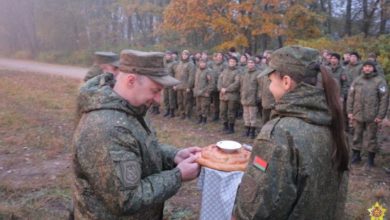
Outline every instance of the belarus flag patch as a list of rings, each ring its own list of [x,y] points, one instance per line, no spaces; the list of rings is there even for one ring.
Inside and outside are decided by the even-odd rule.
[[[257,168],[264,172],[265,172],[268,166],[268,163],[266,161],[261,158],[257,156],[256,155],[253,161],[253,165]]]

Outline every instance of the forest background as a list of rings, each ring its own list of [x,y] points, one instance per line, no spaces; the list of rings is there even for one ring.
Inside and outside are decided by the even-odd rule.
[[[231,47],[236,47],[239,52],[249,51],[253,54],[260,54],[267,49],[276,49],[286,45],[296,44],[343,53],[347,51],[358,51],[365,60],[369,52],[374,52],[380,55],[378,59],[387,74],[386,79],[390,82],[390,0],[60,0],[0,0],[0,56],[68,64],[87,65],[92,64],[93,52],[101,50],[118,52],[125,48],[148,50],[176,50],[189,49],[194,52],[206,50],[210,52],[221,51],[225,52]]]

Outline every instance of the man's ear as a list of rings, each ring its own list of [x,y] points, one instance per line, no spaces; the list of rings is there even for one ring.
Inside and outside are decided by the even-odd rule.
[[[126,83],[128,87],[133,87],[136,81],[136,76],[134,74],[128,73],[125,77],[127,83]]]

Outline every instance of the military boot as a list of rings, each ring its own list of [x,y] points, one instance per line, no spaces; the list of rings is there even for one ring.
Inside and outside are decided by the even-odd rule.
[[[160,114],[160,110],[159,106],[156,106],[155,109],[155,113],[156,115]]]
[[[168,117],[173,118],[175,117],[175,110],[174,109],[170,109],[170,116]]]
[[[165,114],[162,116],[167,117],[170,115],[170,109],[167,109]]]
[[[235,132],[234,127],[234,123],[229,123],[229,128],[227,132],[225,133],[228,134],[233,134]]]
[[[250,138],[253,139],[256,137],[256,127],[251,127],[250,134]]]
[[[222,132],[225,133],[229,130],[228,123],[229,122],[225,122],[224,121],[223,126]]]
[[[207,117],[203,117],[202,123],[205,124],[207,123]]]
[[[373,152],[369,152],[368,155],[368,167],[370,168],[374,167],[374,163],[375,153]]]
[[[245,126],[244,132],[242,136],[244,137],[248,137],[250,135],[251,127],[247,126]]]
[[[352,159],[351,160],[351,164],[356,164],[360,162],[361,160],[360,151],[358,150],[354,150],[353,148],[352,152],[353,151]]]
[[[213,122],[215,122],[219,121],[219,114],[215,114],[212,119]]]

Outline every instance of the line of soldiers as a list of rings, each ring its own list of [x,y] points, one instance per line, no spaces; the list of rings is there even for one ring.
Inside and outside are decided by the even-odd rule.
[[[256,120],[259,108],[262,109],[262,125],[269,119],[274,100],[268,89],[269,82],[268,77],[258,78],[259,73],[266,67],[271,51],[265,51],[263,62],[261,56],[251,57],[246,54],[240,56],[233,52],[227,55],[220,53],[215,53],[210,62],[207,52],[203,52],[192,59],[188,50],[183,50],[179,61],[174,60],[172,51],[165,52],[165,58],[166,68],[169,74],[182,82],[180,85],[164,89],[164,101],[165,112],[164,117],[174,118],[177,114],[182,120],[191,118],[194,105],[196,108],[196,112],[198,119],[198,124],[206,124],[208,117],[211,113],[213,123],[221,119],[223,125],[222,129],[223,133],[230,134],[235,132],[235,122],[236,118],[242,115],[245,123],[245,136],[255,137],[257,124]],[[152,113],[158,114],[158,106],[154,106]]]
[[[269,90],[269,77],[258,77],[259,73],[267,67],[272,51],[268,50],[264,52],[262,56],[251,56],[247,54],[239,54],[232,48],[227,54],[219,52],[213,54],[211,61],[209,58],[207,52],[197,53],[192,56],[188,50],[183,50],[179,57],[176,52],[166,51],[164,60],[167,73],[181,81],[179,85],[163,89],[163,105],[165,109],[164,117],[171,118],[178,116],[183,120],[191,118],[195,106],[195,113],[198,118],[197,124],[206,124],[209,116],[213,122],[222,121],[222,132],[226,134],[235,133],[235,122],[238,117],[243,116],[245,128],[244,136],[254,138],[257,132],[270,118],[275,101]],[[342,59],[339,53],[323,50],[321,64],[327,68],[339,86],[340,92],[340,100],[343,105],[345,117],[345,126],[353,136],[352,145],[353,152],[352,165],[361,161],[361,152],[363,148],[363,137],[367,135],[368,166],[373,166],[375,155],[378,150],[377,139],[378,125],[385,118],[388,107],[388,86],[384,76],[384,70],[377,61],[377,56],[373,53],[368,54],[367,61],[362,62],[357,52],[344,53]],[[95,65],[87,75],[85,80],[105,72],[111,72],[115,74],[118,63],[118,56],[110,52],[97,52]],[[160,103],[155,103],[151,109],[151,113],[159,114]],[[317,81],[317,86],[322,85],[320,76]],[[261,119],[260,123],[256,122],[259,114]]]

